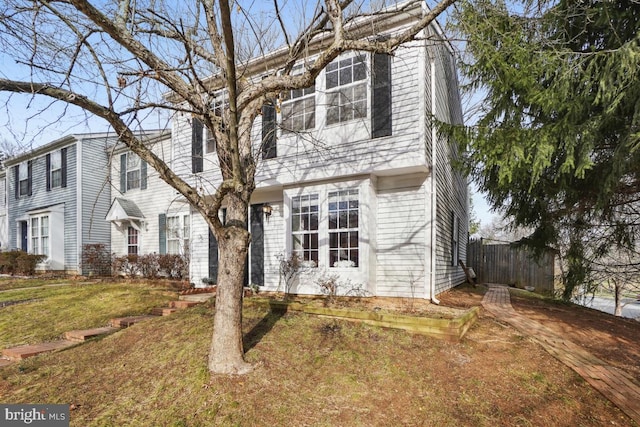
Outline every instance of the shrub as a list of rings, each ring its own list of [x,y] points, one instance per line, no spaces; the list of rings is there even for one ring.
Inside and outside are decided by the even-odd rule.
[[[101,276],[107,276],[111,274],[112,262],[112,258],[104,244],[100,243],[95,244],[86,244],[83,246],[82,257],[82,270],[83,274],[87,274]]]
[[[142,276],[142,277],[152,279],[158,278],[160,274],[160,265],[159,260],[161,256],[155,254],[151,254],[141,255],[137,257],[138,270]]]
[[[187,255],[170,254],[158,255],[159,270],[162,274],[169,278],[181,280],[185,279],[189,277],[189,259]]]
[[[112,263],[114,275],[122,274],[126,276],[133,277],[137,276],[140,272],[140,268],[138,262],[138,255],[134,254],[128,254],[120,257],[114,256]]]
[[[14,251],[0,252],[0,272],[7,274],[34,275],[37,264],[43,261],[47,257],[44,255],[40,255],[30,254],[20,250],[12,250]]]

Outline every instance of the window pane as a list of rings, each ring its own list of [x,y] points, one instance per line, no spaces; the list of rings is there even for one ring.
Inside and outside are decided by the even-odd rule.
[[[329,89],[334,88],[338,86],[338,73],[339,72],[336,71],[332,72],[327,72],[326,75],[326,88]],[[327,69],[329,68],[328,66]]]

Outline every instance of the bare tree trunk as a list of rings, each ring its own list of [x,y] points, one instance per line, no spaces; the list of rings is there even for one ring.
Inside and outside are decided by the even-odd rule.
[[[245,261],[248,250],[249,234],[246,227],[248,216],[248,204],[235,194],[227,194],[227,221],[221,236],[219,236],[218,243],[220,252],[214,323],[214,329],[209,356],[209,370],[216,374],[243,374],[251,371],[251,365],[245,362],[244,358],[242,334],[242,301]]]
[[[621,298],[622,286],[616,281],[614,281],[614,286],[615,304],[615,308],[614,315],[619,317],[622,316],[622,309]]]

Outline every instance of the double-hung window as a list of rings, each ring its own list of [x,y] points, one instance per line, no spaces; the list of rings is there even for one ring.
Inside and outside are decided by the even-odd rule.
[[[130,225],[127,229],[127,253],[130,255],[138,255],[139,251],[139,231],[135,228]]]
[[[326,68],[325,72],[327,95],[327,116],[326,120],[328,125],[347,121],[359,118],[363,118],[367,117],[367,87],[366,56],[358,53],[357,55],[330,63]]]
[[[171,216],[166,218],[167,234],[167,253],[172,254],[183,254],[188,253],[189,247],[190,226],[189,215],[184,215],[182,216]]]
[[[225,122],[224,112],[229,108],[229,104],[225,92],[218,92],[214,100],[211,105],[212,110],[214,111],[214,115],[221,120],[220,130],[224,132],[225,130]],[[216,150],[216,141],[215,134],[207,128],[205,131],[205,153],[214,153]]]
[[[140,166],[141,164],[139,156],[134,153],[129,152],[127,155],[127,161],[126,176],[127,184],[126,188],[128,192],[128,190],[140,188],[141,181],[141,177]]]
[[[51,153],[50,156],[50,178],[51,188],[60,187],[62,186],[62,152],[59,150]]]
[[[29,184],[28,163],[24,162],[18,166],[19,184],[18,182],[19,188],[19,196],[25,196],[29,195]]]
[[[292,252],[302,260],[311,263],[315,266],[318,266],[319,242],[318,236],[319,224],[319,198],[318,194],[310,194],[298,196],[292,198],[292,212],[291,216],[292,222]]]
[[[45,215],[43,216],[31,217],[31,245],[29,252],[33,254],[44,255],[48,258],[50,253],[49,248],[49,216]]]
[[[329,221],[328,225],[329,233],[329,267],[358,267],[359,263],[359,253],[358,249],[359,241],[359,207],[358,190],[341,190],[328,193],[328,211]]]
[[[310,130],[315,127],[315,81],[314,84],[308,88],[291,90],[284,92],[282,106],[282,127],[284,131],[297,132]]]

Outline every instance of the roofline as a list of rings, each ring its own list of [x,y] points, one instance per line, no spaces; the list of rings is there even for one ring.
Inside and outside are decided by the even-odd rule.
[[[356,19],[348,25],[348,32],[359,32],[360,37],[372,37],[396,28],[407,25],[426,14],[430,10],[424,0],[409,0],[393,5],[381,11],[390,13],[383,15],[363,16]],[[266,54],[250,59],[245,63],[236,64],[241,74],[250,77],[257,76],[268,71],[274,70],[283,65],[289,54],[288,46],[284,46]],[[308,57],[318,54],[325,45],[332,40],[332,34],[327,34],[313,40],[308,51]],[[219,73],[205,78],[202,84],[221,85]],[[180,102],[180,98],[172,92],[168,92],[163,97],[169,101]],[[434,20],[430,25],[437,25],[436,32],[444,34],[438,22]]]

